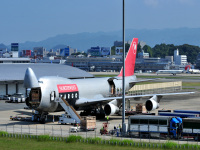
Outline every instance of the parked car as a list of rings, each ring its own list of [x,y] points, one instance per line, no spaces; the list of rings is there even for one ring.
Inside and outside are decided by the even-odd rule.
[[[20,103],[25,102],[25,98],[23,94],[21,93],[16,93],[14,101],[17,102],[22,102]]]
[[[21,93],[17,93],[13,94],[10,98],[10,102],[25,102],[25,98],[23,94]]]
[[[9,100],[10,102],[14,102],[15,100],[16,93],[11,95]]]
[[[3,100],[3,95],[0,95],[0,100]]]
[[[8,95],[5,95],[3,96],[3,100],[10,100],[11,95],[9,93]]]

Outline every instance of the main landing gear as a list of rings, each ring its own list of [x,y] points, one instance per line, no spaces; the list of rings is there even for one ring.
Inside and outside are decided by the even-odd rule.
[[[105,117],[105,113],[102,109],[102,111],[98,109],[93,109],[91,110],[85,110],[85,111],[80,113],[80,116],[96,116],[96,119],[104,119]]]
[[[47,117],[48,113],[44,112],[40,113],[38,111],[34,111],[36,112],[32,114],[32,121],[34,121],[39,122],[43,124],[47,121]]]

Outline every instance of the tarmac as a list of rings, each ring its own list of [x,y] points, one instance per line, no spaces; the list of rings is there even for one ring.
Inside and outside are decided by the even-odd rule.
[[[12,133],[16,133],[20,134],[25,133],[34,134],[44,134],[57,135],[66,136],[71,134],[68,130],[73,126],[71,125],[61,125],[57,123],[59,122],[49,122],[44,125],[37,122],[27,121],[16,121],[10,120],[10,116],[17,116],[28,117],[30,118],[32,114],[32,110],[27,110],[23,108],[26,107],[26,103],[5,103],[5,101],[4,100],[0,100],[0,131],[6,131]],[[200,102],[199,98],[200,94],[198,87],[194,86],[196,87],[189,87],[188,89],[184,87],[184,91],[192,91],[196,93],[188,95],[183,95],[167,96],[163,97],[160,102],[160,108],[157,110],[152,111],[152,113],[156,113],[159,112],[157,111],[162,109],[169,110],[179,109],[186,110],[199,110]],[[102,127],[102,123],[106,122],[106,118],[102,120],[97,120],[96,125],[96,130],[94,131],[89,132],[85,132],[75,133],[86,137],[89,136],[101,136],[99,132]],[[116,116],[109,116],[109,125],[108,130],[113,130],[114,126],[118,126],[122,124],[122,116],[114,115]],[[186,80],[182,78],[183,82],[200,82],[200,80],[195,79],[191,78]],[[131,104],[132,105],[139,103],[144,102],[148,99],[143,99],[143,100],[135,102],[134,100]],[[162,79],[158,82],[166,81],[170,81],[173,80],[177,81],[177,79]],[[50,115],[60,115],[64,113],[65,112],[59,112],[55,113],[50,113]],[[124,122],[128,123],[128,116],[126,116],[126,121]],[[103,138],[107,138],[105,135]],[[200,75],[195,75],[199,76],[200,78]]]

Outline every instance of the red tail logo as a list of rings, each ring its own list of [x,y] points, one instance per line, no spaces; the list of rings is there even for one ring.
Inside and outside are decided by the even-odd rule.
[[[192,68],[191,67],[190,65],[186,65],[185,67],[185,71],[187,71]]]
[[[125,60],[125,76],[130,76],[134,75],[134,70],[135,66],[136,56],[137,50],[138,38],[133,38],[132,42],[129,49],[128,53]],[[119,75],[117,76],[120,77],[121,77],[123,73],[121,72],[123,72],[123,68],[122,68]]]

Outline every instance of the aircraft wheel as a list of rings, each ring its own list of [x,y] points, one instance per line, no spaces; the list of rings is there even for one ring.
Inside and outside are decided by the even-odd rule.
[[[40,122],[40,117],[37,117],[37,121]]]
[[[45,124],[45,118],[40,118],[40,122],[41,124]]]

